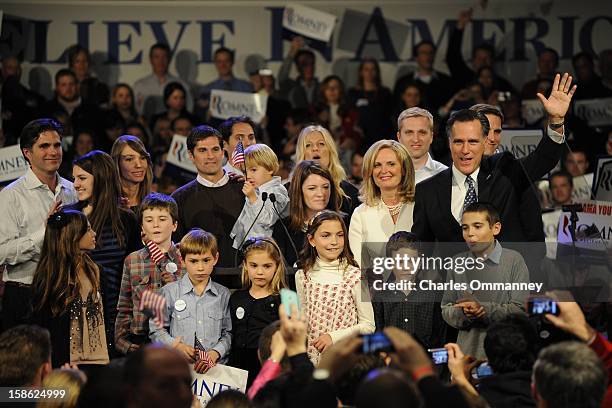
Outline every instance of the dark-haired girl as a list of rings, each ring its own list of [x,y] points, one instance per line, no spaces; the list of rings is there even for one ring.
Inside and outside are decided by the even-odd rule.
[[[32,282],[33,313],[32,322],[48,329],[51,335],[52,353],[52,366],[59,367],[66,363],[84,365],[99,365],[108,363],[109,359],[99,278],[100,272],[99,268],[86,252],[94,249],[96,245],[96,235],[83,212],[71,210],[63,210],[50,216],[48,220],[39,262]]]
[[[142,247],[142,241],[140,235],[140,229],[134,214],[128,209],[123,207],[121,201],[121,191],[117,169],[110,155],[99,150],[95,150],[73,161],[74,186],[78,196],[79,202],[71,208],[82,210],[89,220],[98,237],[97,243],[90,253],[91,258],[101,267],[100,280],[104,302],[108,344],[112,345],[115,321],[117,313],[117,306],[123,270],[123,263],[126,256]]]
[[[361,283],[361,272],[351,253],[348,243],[346,226],[341,215],[332,211],[322,211],[311,220],[306,233],[307,239],[300,255],[301,269],[295,275],[297,293],[302,307],[306,314],[308,339],[307,352],[313,364],[317,365],[321,354],[331,345],[355,332],[364,334],[373,332],[375,328],[373,309],[369,299],[362,298]]]

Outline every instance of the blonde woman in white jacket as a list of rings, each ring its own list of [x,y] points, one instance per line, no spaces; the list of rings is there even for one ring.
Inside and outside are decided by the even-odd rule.
[[[385,256],[385,245],[391,235],[398,231],[410,231],[413,223],[414,195],[415,191],[414,168],[408,152],[404,146],[395,140],[380,140],[372,145],[365,154],[363,161],[363,182],[360,192],[361,205],[356,208],[351,218],[349,233],[349,244],[356,261],[362,268],[371,266],[373,258]]]

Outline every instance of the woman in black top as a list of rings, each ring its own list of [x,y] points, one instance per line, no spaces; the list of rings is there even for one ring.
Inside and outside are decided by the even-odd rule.
[[[96,246],[89,255],[100,267],[100,286],[103,297],[107,334],[107,341],[111,344],[114,337],[114,330],[118,300],[123,271],[123,264],[126,256],[142,247],[142,241],[140,235],[140,227],[133,212],[121,205],[121,191],[116,166],[109,154],[95,150],[73,161],[74,186],[80,201],[71,207],[83,211],[88,218],[97,237]],[[113,356],[114,347],[110,347],[109,350]]]
[[[298,258],[297,252],[303,247],[307,222],[311,219],[320,211],[326,209],[338,211],[338,203],[342,200],[330,172],[312,160],[304,160],[299,162],[294,170],[291,181],[288,185],[288,190],[290,201],[290,216],[277,222],[274,227],[273,235],[286,259],[289,266],[293,266]],[[286,232],[283,226],[288,230]]]
[[[376,59],[370,58],[365,58],[361,63],[359,67],[359,79],[356,87],[349,89],[348,96],[349,101],[353,107],[358,112],[359,120],[359,127],[364,131],[364,144],[366,148],[375,142],[379,140],[392,138],[394,134],[393,123],[391,119],[391,115],[393,110],[393,96],[390,90],[386,87],[382,85],[379,65]]]
[[[153,130],[155,123],[159,118],[163,117],[167,118],[170,122],[179,117],[187,117],[193,125],[200,122],[187,110],[187,93],[183,85],[177,82],[169,82],[164,88],[163,96],[164,104],[167,110],[158,114],[152,116],[148,127]]]
[[[286,287],[285,278],[285,269],[282,255],[279,247],[273,239],[264,237],[248,239],[243,246],[241,253],[243,257],[242,266],[242,275],[243,289],[234,292],[230,299],[230,310],[232,321],[232,346],[229,365],[247,370],[249,373],[247,387],[249,387],[261,369],[261,365],[258,355],[259,338],[263,329],[271,323],[279,319],[278,310],[280,303],[279,290]]]

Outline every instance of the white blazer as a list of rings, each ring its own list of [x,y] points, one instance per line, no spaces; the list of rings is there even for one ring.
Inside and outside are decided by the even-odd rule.
[[[405,231],[410,232],[413,224],[413,216],[414,202],[405,203],[399,214],[396,225],[394,224],[388,209],[381,199],[378,205],[374,206],[368,206],[364,203],[355,209],[352,215],[349,230],[349,244],[356,261],[362,267],[362,260],[366,266],[372,266],[371,261],[376,257],[384,257],[386,244],[391,235],[398,231]]]

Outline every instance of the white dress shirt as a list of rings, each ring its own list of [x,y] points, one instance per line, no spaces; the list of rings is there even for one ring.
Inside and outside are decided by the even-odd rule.
[[[461,224],[461,219],[465,197],[467,193],[468,186],[466,180],[467,176],[460,172],[453,164],[452,167],[452,173],[453,177],[452,181],[451,198],[451,212],[452,214],[459,224]],[[549,127],[547,130],[547,135],[556,143],[560,144],[564,142],[564,135],[560,134]],[[470,175],[472,177],[477,196],[478,194],[478,179],[479,167]]]
[[[214,188],[217,187],[221,187],[225,185],[229,182],[229,178],[228,173],[224,171],[224,174],[221,179],[214,183],[206,179],[199,174],[197,175],[196,180],[202,185],[206,187]]]
[[[461,218],[466,194],[468,189],[467,176],[458,170],[453,163],[452,168],[452,173],[451,204],[451,212],[459,224],[461,224]],[[477,197],[478,195],[478,181],[479,167],[471,175],[476,192]]]
[[[415,185],[431,177],[448,168],[447,166],[439,162],[432,159],[428,152],[428,157],[427,161],[424,166],[417,170],[415,170]]]
[[[72,183],[57,175],[58,181],[55,191],[51,191],[47,185],[42,183],[29,167],[26,174],[13,182],[0,192],[0,208],[3,212],[4,218],[0,224],[0,265],[5,265],[6,269],[3,275],[3,281],[8,281],[31,284],[39,260],[46,227],[47,215],[54,201],[61,200],[63,206],[75,203],[78,199]]]
[[[397,219],[397,223],[394,224],[392,218],[386,205],[380,200],[378,205],[374,206],[368,206],[364,203],[355,209],[352,215],[349,230],[349,242],[351,250],[358,264],[362,267],[362,256],[366,260],[366,264],[371,261],[375,257],[385,256],[384,248],[390,236],[397,231],[411,231],[413,223],[413,216],[414,202],[409,202],[405,203],[400,212]],[[362,244],[365,248],[366,253],[362,254]]]

